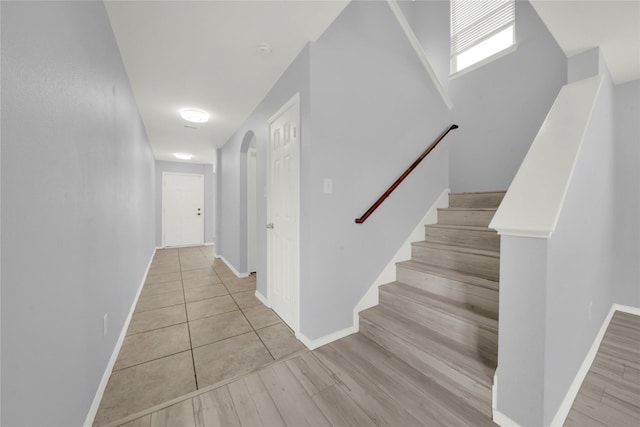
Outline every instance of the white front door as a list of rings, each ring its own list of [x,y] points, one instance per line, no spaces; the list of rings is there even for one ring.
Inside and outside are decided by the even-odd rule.
[[[269,121],[268,172],[268,188],[267,275],[268,299],[272,308],[294,331],[298,331],[299,259],[299,124],[300,119],[299,104],[299,95],[296,95],[279,110]]]
[[[192,174],[163,172],[162,202],[163,208],[163,246],[177,246],[202,245],[204,237],[204,175]]]

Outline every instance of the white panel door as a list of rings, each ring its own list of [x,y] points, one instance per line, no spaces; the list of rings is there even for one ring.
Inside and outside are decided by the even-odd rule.
[[[202,245],[204,236],[204,176],[196,174],[185,174],[164,172],[162,197],[163,211],[163,246],[179,246]]]
[[[267,271],[268,299],[272,308],[294,331],[298,330],[299,262],[299,118],[299,98],[296,94],[269,122],[268,194]]]

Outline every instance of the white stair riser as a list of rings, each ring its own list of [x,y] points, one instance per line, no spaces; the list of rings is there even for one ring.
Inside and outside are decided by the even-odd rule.
[[[438,382],[444,387],[452,389],[452,384],[463,389],[454,391],[464,399],[468,404],[486,415],[490,415],[491,403],[491,392],[487,385],[480,383],[428,353],[416,347],[402,338],[383,329],[363,318],[360,322],[360,332],[389,351],[409,365]]]
[[[497,354],[497,344],[498,340],[497,331],[486,329],[471,321],[452,316],[428,306],[414,302],[390,292],[385,292],[381,287],[379,302],[382,307],[394,311],[403,317],[450,338],[471,349],[478,349],[479,353],[488,358],[494,359]]]
[[[499,258],[484,255],[431,248],[420,245],[412,245],[412,259],[418,261],[459,271],[465,273],[475,275],[497,281],[499,278]]]
[[[445,297],[457,302],[473,306],[494,314],[497,318],[499,303],[498,290],[485,288],[469,284],[444,277],[398,266],[397,271],[397,281],[401,282],[440,296]]]
[[[497,208],[504,197],[504,192],[498,192],[494,193],[473,193],[449,194],[449,207],[478,208]]]
[[[486,231],[446,228],[442,228],[425,226],[425,237],[427,241],[439,242],[448,244],[461,245],[487,250],[498,251],[500,247],[500,237],[497,232],[492,230]]]
[[[496,212],[492,210],[487,211],[481,210],[466,210],[444,209],[438,209],[438,224],[455,225],[459,225],[478,226],[487,227]]]

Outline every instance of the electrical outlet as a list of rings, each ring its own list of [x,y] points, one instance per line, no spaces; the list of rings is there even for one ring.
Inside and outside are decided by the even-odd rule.
[[[108,314],[105,313],[103,317],[103,337],[107,337],[106,336],[108,332]]]

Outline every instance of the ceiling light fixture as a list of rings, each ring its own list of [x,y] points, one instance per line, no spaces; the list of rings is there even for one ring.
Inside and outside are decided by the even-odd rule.
[[[204,123],[208,121],[210,116],[209,113],[205,112],[205,111],[193,108],[187,108],[180,110],[181,117],[185,120],[196,123]]]
[[[188,153],[175,153],[173,154],[175,158],[183,160],[190,160],[193,156],[192,154]]]

